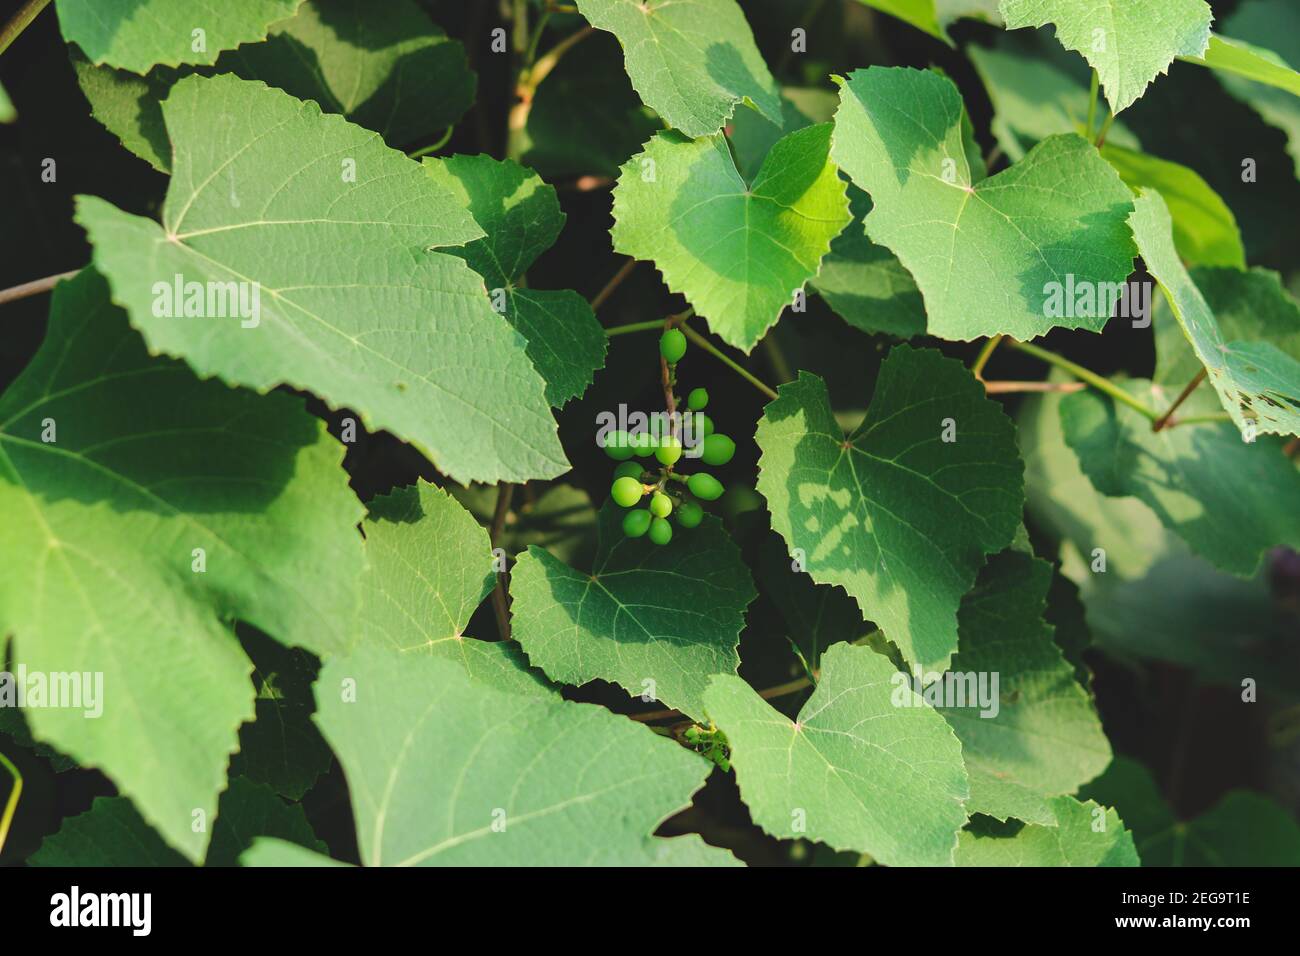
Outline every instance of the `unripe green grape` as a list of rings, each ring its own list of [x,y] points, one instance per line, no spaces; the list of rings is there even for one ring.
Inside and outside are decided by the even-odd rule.
[[[657,443],[652,435],[647,432],[641,432],[630,437],[630,442],[631,446],[638,457],[648,457],[654,453]]]
[[[639,462],[633,461],[624,461],[615,469],[614,474],[615,479],[623,477],[630,477],[640,481],[644,470],[643,466]]]
[[[644,493],[644,488],[638,479],[625,476],[616,479],[611,488],[611,496],[616,503],[623,507],[631,507],[639,502]]]
[[[719,433],[707,436],[703,442],[702,458],[705,463],[712,466],[720,466],[729,462],[735,454],[735,442],[727,436]]]
[[[655,457],[662,464],[670,467],[678,461],[683,453],[681,441],[677,437],[669,435],[661,438],[655,451]]]
[[[688,529],[697,527],[702,521],[704,512],[701,506],[694,502],[688,500],[682,502],[676,510],[676,521],[682,527]]]
[[[687,405],[690,410],[694,411],[698,411],[703,409],[707,406],[709,398],[707,390],[702,387],[697,387],[690,392],[687,399]]]
[[[702,437],[706,437],[714,433],[714,425],[710,417],[702,413],[697,413],[697,424],[699,428],[698,434]]]
[[[653,517],[649,511],[644,509],[635,509],[628,512],[623,519],[622,528],[625,535],[630,538],[636,538],[645,534],[650,527]]]
[[[666,518],[672,512],[673,504],[671,498],[667,495],[661,492],[656,492],[651,499],[649,507],[650,513],[659,518]]]
[[[634,452],[631,442],[631,437],[624,431],[616,431],[609,434],[606,438],[604,448],[607,455],[614,460],[621,461],[631,458]]]
[[[701,472],[690,476],[687,481],[688,487],[692,494],[701,499],[707,501],[715,500],[721,496],[725,490],[722,484],[709,474]]]
[[[678,362],[684,354],[687,348],[687,339],[680,330],[673,328],[665,331],[660,340],[660,352],[664,359],[671,364]]]
[[[668,544],[672,537],[672,528],[668,521],[661,517],[654,517],[650,525],[649,532],[649,537],[652,542],[658,545],[664,545]]]

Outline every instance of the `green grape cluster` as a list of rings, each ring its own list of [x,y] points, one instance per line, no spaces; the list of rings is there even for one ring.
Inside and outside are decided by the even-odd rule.
[[[622,523],[624,534],[632,539],[647,536],[654,544],[667,545],[673,537],[673,522],[683,529],[691,529],[702,523],[704,511],[700,501],[713,501],[722,496],[725,487],[711,474],[701,471],[685,476],[676,473],[675,469],[686,451],[678,434],[629,433],[619,430],[611,435],[604,446],[607,454],[620,463],[615,470],[610,495],[617,504],[629,510]],[[709,466],[724,466],[734,455],[736,446],[731,438],[714,430],[713,423],[705,413],[709,398],[705,388],[694,388],[685,399],[691,437],[698,438],[701,446],[699,458]],[[687,341],[681,330],[673,328],[664,331],[659,344],[660,353],[669,368],[669,387],[675,387],[677,363],[686,353]],[[656,465],[638,460],[654,458]],[[643,499],[649,499],[645,508],[638,507]]]

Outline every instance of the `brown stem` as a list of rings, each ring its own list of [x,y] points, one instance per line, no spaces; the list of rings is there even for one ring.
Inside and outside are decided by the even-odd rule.
[[[492,601],[501,639],[507,641],[511,639],[511,632],[506,593],[506,586],[509,572],[503,570],[498,573],[492,596]],[[489,530],[490,544],[493,549],[497,547],[513,497],[515,485],[508,483],[500,483],[498,491],[498,496],[492,522]]]
[[[1176,410],[1204,380],[1207,373],[1203,366],[1193,379],[1189,382],[1167,410],[1152,423],[1152,430],[1157,433],[1169,425]]]
[[[69,279],[78,274],[79,270],[74,270],[56,274],[5,289],[0,290],[0,305],[51,290],[60,280]]]
[[[612,276],[601,290],[592,299],[590,303],[593,312],[598,310],[634,269],[638,260],[629,257],[616,273]]]
[[[1058,392],[1069,393],[1082,390],[1087,387],[1085,383],[1077,381],[1061,382],[1031,381],[984,381],[986,393],[992,394],[1026,392]]]
[[[0,30],[0,53],[4,52],[48,4],[50,0],[28,0],[10,19]]]

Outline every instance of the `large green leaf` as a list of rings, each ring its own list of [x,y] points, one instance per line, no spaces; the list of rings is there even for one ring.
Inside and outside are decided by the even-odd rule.
[[[372,500],[364,526],[368,567],[361,580],[361,606],[358,641],[361,645],[387,648],[409,655],[427,655],[457,661],[474,680],[514,693],[548,695],[555,693],[530,669],[516,645],[503,642],[491,643],[464,635],[472,614],[494,585],[493,558],[488,532],[447,492],[422,483]]]
[[[1276,544],[1300,549],[1300,471],[1283,452],[1281,440],[1263,435],[1249,443],[1228,423],[1179,425],[1154,432],[1150,421],[1132,409],[1092,390],[1068,395],[1060,405],[1065,437],[1095,488],[1106,495],[1137,497],[1157,514],[1162,523],[1217,566],[1240,576],[1251,575],[1259,566],[1264,552]],[[1175,396],[1172,392],[1141,379],[1121,383],[1126,392],[1154,407],[1167,406]],[[1190,418],[1212,413],[1215,402],[1208,392],[1197,391],[1179,409]]]
[[[1170,213],[1159,193],[1146,189],[1140,191],[1131,221],[1135,238],[1149,272],[1158,281],[1174,314],[1207,373],[1209,381],[1238,428],[1283,434],[1300,434],[1300,361],[1267,341],[1226,341],[1215,317],[1181,261],[1173,240]]]
[[[1211,7],[1203,0],[1002,0],[1000,8],[1008,30],[1054,24],[1058,41],[1067,48],[1079,52],[1097,72],[1102,90],[1113,111],[1117,114],[1142,96],[1147,86],[1179,56],[1201,57],[1210,42]]]
[[[1297,619],[1280,613],[1272,597],[1266,569],[1248,581],[1224,572],[1194,553],[1178,535],[1166,529],[1154,511],[1134,496],[1110,497],[1098,492],[1080,468],[1078,458],[1065,442],[1060,417],[1061,393],[1032,397],[1023,405],[1017,424],[1025,466],[1027,508],[1037,527],[1058,541],[1062,573],[1078,586],[1093,640],[1113,658],[1167,660],[1192,669],[1204,682],[1237,686],[1242,674],[1257,675],[1263,692],[1293,693],[1300,688],[1300,650],[1293,638]],[[1152,593],[1163,594],[1164,600],[1151,601]],[[1184,346],[1181,331],[1174,331]]]
[[[315,100],[325,112],[342,114],[353,122],[380,133],[392,145],[399,146],[426,138],[456,121],[472,103],[477,82],[460,43],[447,37],[412,0],[389,0],[381,5],[366,0],[308,0],[293,17],[275,24],[265,41],[246,44],[222,54],[211,68],[198,68],[203,74],[230,73],[277,87],[299,98]],[[160,103],[177,80],[195,70],[156,67],[145,76],[94,64],[74,54],[78,80],[96,118],[122,140],[124,146],[160,170],[170,170],[171,151]]]
[[[935,8],[936,0],[860,0],[860,2],[904,21],[951,46],[952,42],[941,25]]]
[[[780,397],[768,404],[755,436],[762,451],[758,489],[768,501],[773,524],[816,582],[843,586],[909,661],[928,668],[945,666],[957,646],[957,610],[963,595],[971,588],[985,556],[1009,545],[1022,518],[1022,466],[1016,452],[1014,426],[964,367],[936,352],[897,345],[881,367],[867,417],[849,436],[836,423],[823,380],[806,372],[779,390]]]
[[[775,144],[751,184],[742,179],[722,134],[689,140],[674,132],[661,133],[625,165],[614,193],[613,241],[616,251],[655,262],[670,289],[683,294],[716,334],[734,346],[748,352],[793,300],[797,290],[816,274],[833,238],[850,222],[845,187],[828,157],[831,128],[827,123],[791,132]]]
[[[963,600],[959,614],[960,648],[951,665],[955,674],[999,674],[997,710],[991,713],[969,697],[965,706],[938,707],[960,738],[972,788],[967,810],[1007,820],[1008,816],[1049,827],[1057,825],[1052,798],[1073,792],[1102,772],[1111,760],[1111,750],[1094,707],[1053,638],[1053,630],[1043,619],[1051,576],[1051,565],[1020,552],[1008,551],[994,557],[982,571],[976,587]]]
[[[985,180],[959,94],[951,81],[931,71],[874,67],[853,72],[842,84],[831,153],[834,161],[870,196],[875,206],[865,219],[868,237],[893,251],[915,280],[925,300],[930,334],[964,340],[1005,332],[1026,340],[1058,326],[1099,330],[1110,316],[1109,309],[1095,309],[1091,315],[1052,314],[1051,302],[1067,284],[1123,284],[1131,271],[1134,251],[1126,219],[1132,209],[1132,197],[1115,172],[1086,140],[1074,134],[1048,137],[1017,164]]]
[[[1032,145],[1053,135],[1072,132],[1085,133],[1088,110],[1088,91],[1070,75],[1038,57],[1029,56],[1017,51],[1005,42],[989,49],[972,44],[965,50],[988,92],[994,109],[991,130],[998,144],[1013,162],[1021,160]],[[1114,121],[1107,134],[1107,143],[1138,149],[1140,145],[1134,134],[1120,121]]]
[[[77,218],[89,232],[97,264],[153,350],[183,357],[198,373],[263,390],[285,383],[313,391],[331,405],[352,408],[369,427],[387,429],[423,450],[441,470],[458,480],[518,480],[559,474],[568,469],[538,375],[524,353],[524,341],[491,307],[481,279],[460,260],[430,248],[464,244],[483,235],[464,206],[437,189],[420,166],[384,146],[377,135],[259,83],[221,76],[178,81],[162,107],[176,158],[161,225],[88,197],[80,199]],[[239,284],[249,302],[256,291],[261,313],[253,318],[187,317],[160,297],[178,275],[186,282]]]
[[[540,375],[546,380],[546,400],[558,407],[581,394],[591,382],[595,371],[605,363],[606,337],[589,304],[574,291],[534,289],[523,285],[524,274],[541,254],[554,243],[566,221],[553,187],[542,182],[536,173],[510,160],[499,161],[482,154],[424,160],[426,168],[436,185],[466,205],[486,236],[449,253],[460,256],[484,278],[492,295],[501,295],[505,318],[527,339],[527,354]]]
[[[292,15],[303,0],[246,0],[202,5],[201,11],[189,3],[172,0],[55,0],[63,38],[78,45],[93,62],[144,73],[156,64],[213,63],[221,51],[231,49],[242,43],[266,38],[270,25]]]
[[[1118,757],[1107,773],[1085,789],[1089,797],[1111,803],[1123,813],[1145,866],[1198,867],[1221,867],[1300,866],[1300,827],[1290,813],[1271,800],[1259,794],[1239,790],[1229,791],[1214,807],[1190,821],[1178,821],[1146,769],[1131,759]]]
[[[956,865],[967,867],[1060,867],[1073,866],[1096,867],[1138,867],[1140,863],[1133,836],[1115,810],[1103,807],[1091,801],[1081,802],[1067,795],[1048,800],[1051,820],[1044,824],[1028,824],[1012,836],[978,835],[967,830],[962,832],[956,855]]]
[[[756,596],[751,578],[738,549],[717,519],[709,516],[696,529],[680,530],[666,547],[624,536],[620,527],[625,510],[607,501],[599,518],[599,549],[589,574],[570,567],[536,545],[521,555],[511,574],[512,632],[531,661],[555,681],[579,685],[599,678],[619,685],[635,696],[648,696],[698,719],[702,717],[702,696],[712,674],[735,674],[739,661],[737,650],[745,609]]]
[[[201,856],[208,834],[190,829],[193,809],[213,815],[239,724],[253,716],[251,665],[226,625],[231,617],[247,620],[284,642],[327,652],[351,643],[363,557],[354,527],[362,514],[341,467],[342,450],[292,395],[261,396],[197,378],[182,363],[150,357],[98,275],[87,270],[55,290],[47,338],[31,364],[0,398],[0,521],[7,544],[0,559],[0,632],[14,635],[14,659],[34,672],[97,672],[103,679],[102,716],[86,720],[81,709],[34,707],[26,711],[33,733],[86,766],[101,768],[171,844],[194,860]]]
[[[836,849],[867,853],[885,865],[951,865],[959,829],[968,817],[962,806],[970,793],[958,739],[937,713],[897,679],[903,677],[885,657],[866,647],[837,644],[826,650],[821,681],[794,721],[783,716],[738,676],[714,676],[704,698],[709,717],[725,732],[742,797],[756,824],[772,836],[815,840]]]
[[[708,774],[710,764],[648,728],[593,705],[507,693],[471,680],[456,662],[372,648],[326,663],[317,687],[319,722],[341,764],[349,784],[362,862],[368,865],[672,865],[683,844],[694,846],[694,863],[735,864],[729,852],[701,847],[696,836],[666,842],[651,836],[659,823],[687,805]]]
[[[735,0],[576,0],[579,10],[595,28],[614,33],[623,49],[627,76],[645,104],[658,112],[667,124],[689,137],[705,136],[721,129],[741,102],[751,105],[777,124],[781,113],[776,85],[754,42],[748,23]]]
[[[1189,265],[1224,266],[1245,269],[1245,253],[1238,225],[1230,208],[1202,177],[1189,167],[1107,142],[1101,154],[1119,173],[1124,182],[1138,195],[1149,189],[1159,192],[1166,203],[1171,219],[1174,244],[1180,257]]]

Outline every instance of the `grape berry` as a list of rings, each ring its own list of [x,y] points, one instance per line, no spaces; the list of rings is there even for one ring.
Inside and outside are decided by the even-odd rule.
[[[631,509],[622,520],[623,533],[631,539],[646,536],[657,545],[667,545],[674,535],[670,517],[682,528],[693,529],[703,521],[704,510],[698,501],[715,501],[726,490],[718,480],[706,472],[696,472],[686,477],[673,471],[683,457],[685,450],[674,423],[669,434],[613,432],[605,443],[605,453],[620,463],[615,470],[610,496],[619,506]],[[730,437],[714,431],[714,424],[702,410],[708,406],[709,396],[705,388],[694,388],[685,399],[687,426],[692,446],[699,444],[703,463],[712,466],[726,465],[735,454],[736,445]],[[679,329],[670,328],[660,337],[659,352],[668,366],[667,389],[676,385],[676,366],[687,350],[687,339]],[[631,460],[634,455],[642,460],[653,457],[660,467],[655,468],[654,463]],[[635,507],[648,496],[648,508]]]

